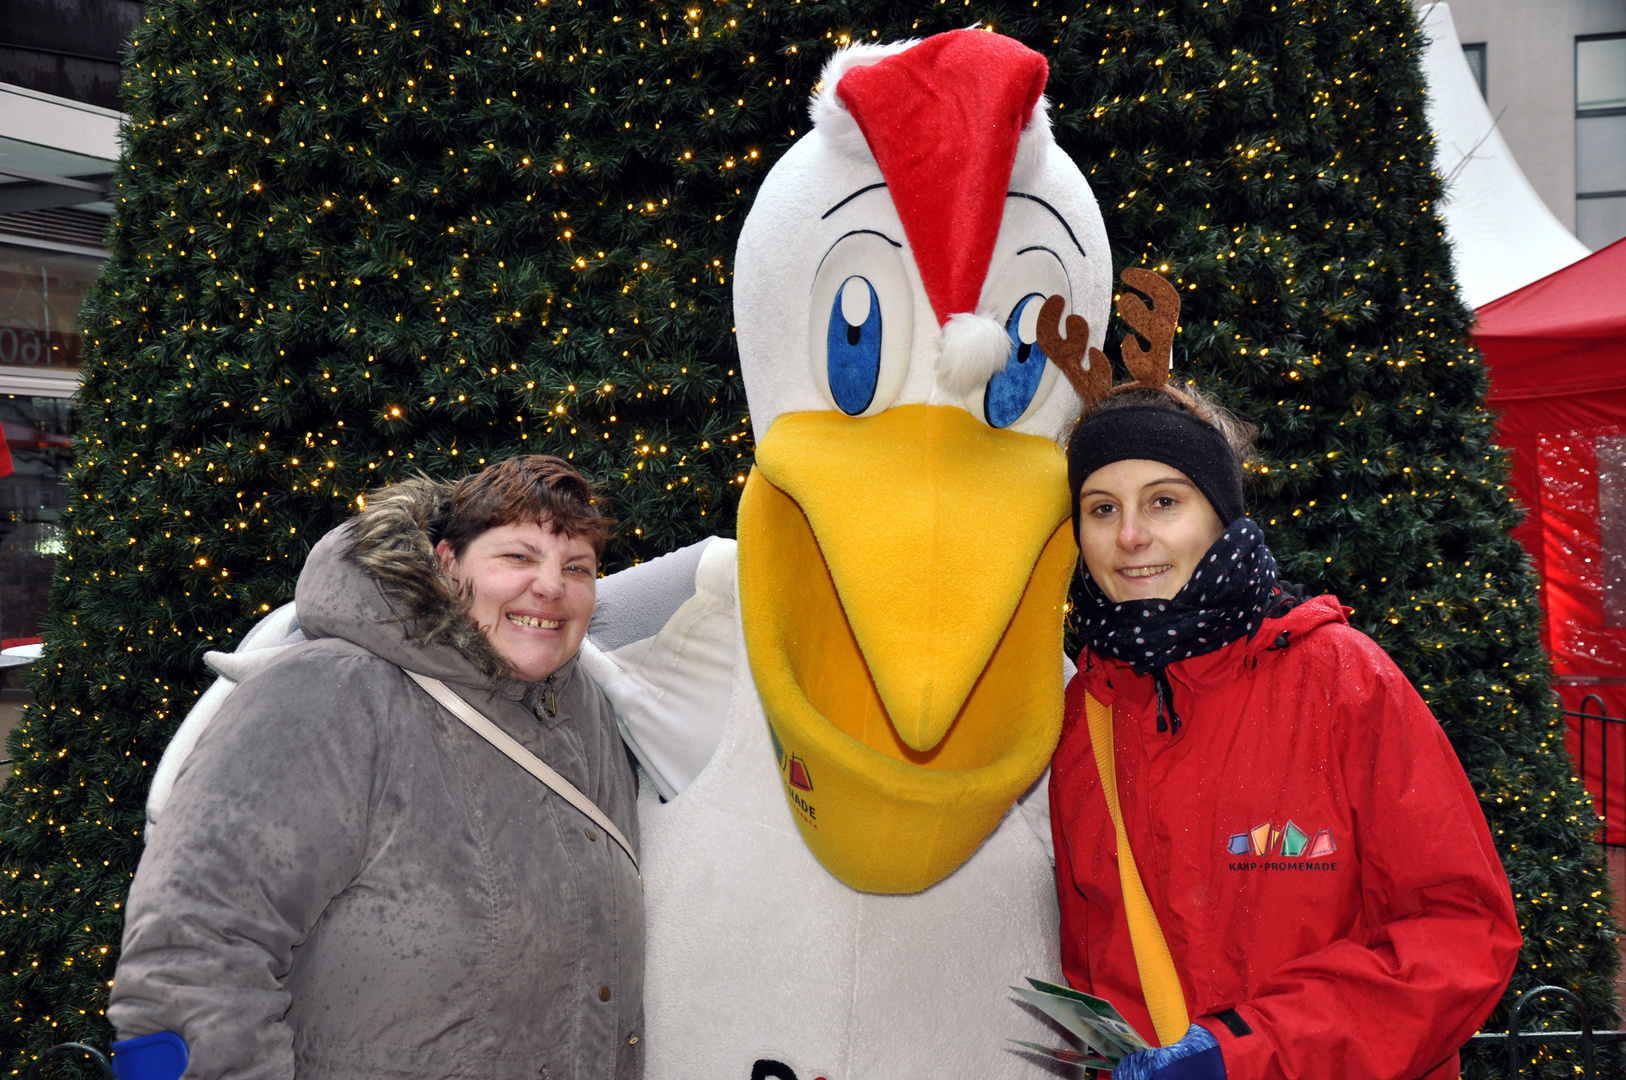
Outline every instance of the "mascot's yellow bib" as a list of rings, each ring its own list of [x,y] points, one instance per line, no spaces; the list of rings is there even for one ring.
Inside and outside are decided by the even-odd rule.
[[[971,855],[1048,763],[1059,737],[1062,711],[1061,648],[1063,602],[1077,551],[1070,532],[1064,457],[1050,440],[990,428],[958,408],[916,404],[861,418],[823,412],[782,415],[759,445],[738,518],[740,604],[751,669],[772,729],[786,794],[807,846],[831,873],[856,889],[887,893],[919,892],[946,876]]]

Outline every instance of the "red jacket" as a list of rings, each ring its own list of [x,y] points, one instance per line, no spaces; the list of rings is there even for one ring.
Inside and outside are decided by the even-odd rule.
[[[1110,999],[1154,1046],[1157,1039],[1143,997],[1124,916],[1115,842],[1084,715],[1084,691],[1112,707],[1120,800],[1135,860],[1181,978],[1189,1013],[1218,1038],[1229,1080],[1276,1078],[1436,1080],[1458,1076],[1457,1050],[1493,1009],[1510,980],[1521,942],[1510,890],[1477,799],[1439,725],[1401,672],[1375,642],[1349,626],[1336,598],[1322,595],[1265,624],[1252,638],[1166,668],[1181,726],[1175,734],[1157,732],[1153,679],[1092,653],[1068,688],[1065,719],[1050,786],[1065,975],[1073,987]]]

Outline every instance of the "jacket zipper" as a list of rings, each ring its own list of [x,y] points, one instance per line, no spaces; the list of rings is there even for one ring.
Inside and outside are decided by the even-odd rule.
[[[1170,732],[1171,738],[1179,731],[1182,721],[1172,705],[1172,690],[1164,667],[1156,667],[1151,672],[1154,684],[1156,703],[1157,732]]]

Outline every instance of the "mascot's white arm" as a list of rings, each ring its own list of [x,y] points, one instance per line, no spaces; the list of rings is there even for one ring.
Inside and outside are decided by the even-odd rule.
[[[194,705],[171,739],[155,771],[146,806],[148,832],[157,825],[182,766],[200,737],[234,688],[253,671],[271,661],[294,645],[306,640],[299,628],[294,604],[289,602],[259,621],[231,653],[209,652],[204,655],[205,664],[219,676]]]
[[[675,797],[696,778],[711,758],[723,733],[734,672],[734,635],[736,603],[736,542],[714,537],[600,580],[594,619],[581,650],[581,663],[613,703],[622,735],[664,801]]]

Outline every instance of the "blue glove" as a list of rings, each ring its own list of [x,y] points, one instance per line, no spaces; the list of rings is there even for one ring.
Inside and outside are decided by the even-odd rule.
[[[112,1043],[112,1066],[116,1080],[177,1080],[185,1070],[189,1059],[187,1044],[181,1036],[172,1032],[164,1031]]]
[[[1226,1072],[1217,1039],[1205,1028],[1194,1023],[1179,1041],[1169,1046],[1135,1053],[1122,1058],[1112,1072],[1112,1080],[1225,1080]]]

